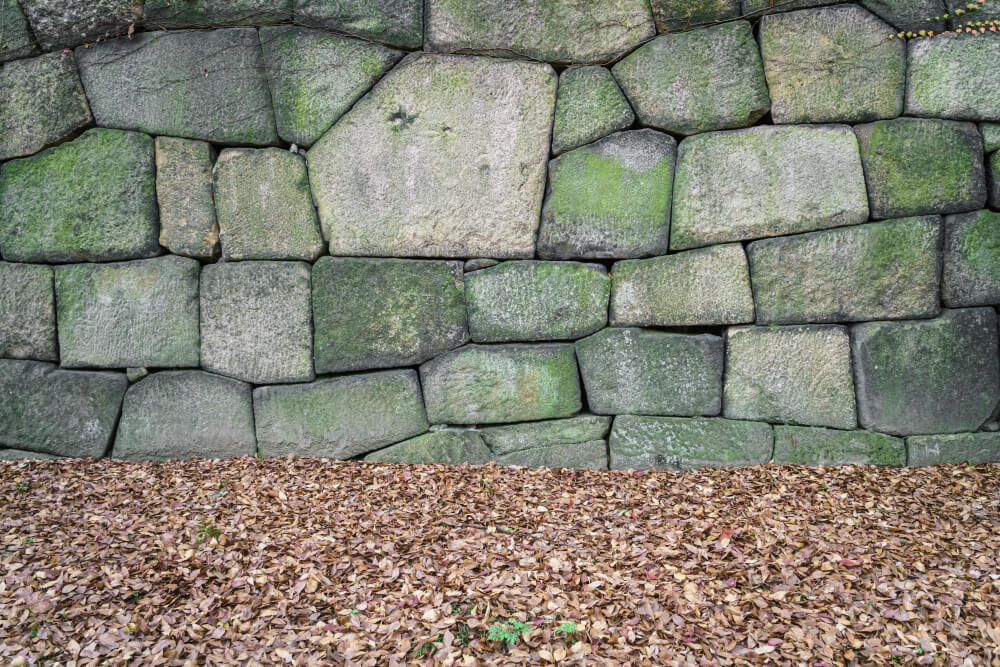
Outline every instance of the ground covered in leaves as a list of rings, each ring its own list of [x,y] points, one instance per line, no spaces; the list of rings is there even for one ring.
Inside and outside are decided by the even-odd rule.
[[[315,459],[248,459],[159,463],[66,460],[0,463],[0,655],[3,664],[477,664],[714,664],[1000,664],[1000,466],[951,466],[915,469],[764,467],[674,472],[559,471],[496,467],[401,466]]]

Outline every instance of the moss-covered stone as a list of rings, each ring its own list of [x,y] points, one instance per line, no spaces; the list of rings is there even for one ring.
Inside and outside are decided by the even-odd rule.
[[[41,47],[46,51],[73,47],[85,43],[92,43],[103,38],[124,34],[130,25],[139,21],[142,16],[142,1],[136,0],[18,0]]]
[[[1000,152],[995,152],[988,157],[988,199],[990,207],[994,209],[1000,210]]]
[[[47,266],[0,262],[0,357],[49,361],[58,361],[58,350],[56,344],[56,327],[52,269]]]
[[[947,216],[945,220],[944,265],[942,284],[942,299],[945,306],[952,307],[975,306],[1000,304],[1000,213],[984,210],[976,212]]]
[[[741,0],[650,0],[655,22],[659,33],[677,32],[741,17]]]
[[[976,464],[1000,461],[1000,432],[981,432],[979,433],[960,433],[948,435],[929,435],[909,437],[906,441],[908,453],[907,464],[911,466],[918,466],[967,463]]]
[[[970,11],[970,0],[945,0],[949,17],[948,22],[950,28],[965,26],[988,20],[1000,20],[1000,6],[994,1],[988,1],[981,5],[977,5],[975,9]],[[964,14],[957,14],[955,10],[963,10]]]
[[[159,28],[195,27],[245,25],[259,25],[293,20],[293,0],[145,0],[143,8],[144,21],[146,25]]]
[[[408,49],[418,49],[422,47],[424,33],[423,0],[294,0],[294,20],[298,23],[320,28],[330,29],[350,35]]]
[[[364,460],[370,462],[415,464],[440,463],[454,465],[467,464],[478,465],[487,463],[492,458],[490,451],[477,433],[466,431],[442,430],[425,434],[368,454]]]
[[[947,21],[943,16],[948,13],[943,0],[861,0],[860,4],[892,25],[896,30],[916,32],[923,30],[939,33],[946,29]]]
[[[572,418],[499,426],[486,427],[477,432],[496,457],[504,457],[528,450],[544,450],[550,448],[585,444],[594,441],[603,440],[607,435],[611,425],[611,417],[594,415],[580,415]]]
[[[518,451],[496,458],[498,465],[555,468],[577,468],[604,469],[608,468],[607,444],[605,440],[601,439],[579,443],[572,443],[552,445]]]
[[[905,465],[906,456],[904,440],[882,434],[865,431],[843,431],[825,428],[785,426],[774,426],[775,444],[773,458],[774,463],[823,466],[853,464],[892,466]]]
[[[597,66],[571,68],[564,71],[559,78],[552,139],[552,153],[556,155],[594,141],[617,131],[626,129],[631,126],[635,118],[633,111],[614,78],[606,68]]]
[[[908,69],[905,111],[908,115],[941,117],[967,120],[1000,121],[1000,77],[996,76],[997,64],[1000,60],[1000,33],[986,33],[979,35],[960,34],[940,35],[932,39],[915,39],[908,42]],[[978,17],[969,20],[983,20]]]
[[[983,137],[984,145],[984,151],[988,154],[1000,150],[1000,123],[980,123],[979,128]]]
[[[650,417],[624,415],[615,418],[609,441],[610,469],[688,469],[706,466],[715,467],[760,464],[768,462],[774,449],[772,427],[767,423],[721,419]]]
[[[40,460],[51,460],[65,458],[60,456],[17,449],[10,449],[0,448],[0,460],[5,461]]]
[[[157,137],[155,141],[156,173],[156,188],[160,217],[160,230],[159,243],[172,253],[207,260],[214,258],[218,254],[219,232],[213,196],[212,147],[205,142],[167,137]]]
[[[153,141],[148,135],[104,129],[91,129],[80,137],[34,156],[5,163],[0,172],[0,250],[6,260],[32,262],[114,261],[158,255]]]
[[[792,11],[800,9],[832,4],[836,4],[837,0],[743,0],[742,5],[742,9],[743,15],[753,17],[774,13]]]
[[[4,26],[0,35],[0,63],[20,59],[33,55],[37,50],[33,35],[19,4],[18,0],[7,0],[0,9],[0,25]]]

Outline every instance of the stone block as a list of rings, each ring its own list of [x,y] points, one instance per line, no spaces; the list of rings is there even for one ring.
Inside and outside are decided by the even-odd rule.
[[[149,26],[161,29],[166,28],[190,27],[199,28],[215,25],[259,25],[293,20],[293,0],[145,0],[143,8],[144,23]]]
[[[918,32],[922,30],[941,32],[947,28],[947,21],[943,18],[944,14],[948,13],[943,0],[861,0],[860,4],[889,23],[898,31],[907,31]],[[936,20],[927,20],[937,18]]]
[[[624,415],[615,418],[609,441],[610,469],[676,469],[683,470],[707,466],[715,467],[762,464],[770,460],[773,448],[772,427],[767,423],[721,419],[655,417]]]
[[[82,44],[125,33],[130,25],[139,21],[142,16],[142,3],[134,0],[32,0],[18,0],[41,48],[48,51],[73,47]]]
[[[470,431],[442,430],[424,434],[367,455],[364,460],[371,462],[417,464],[440,463],[452,465],[468,464],[475,465],[485,464],[492,458],[490,452],[478,434]]]
[[[0,357],[20,359],[34,359],[44,361],[58,361],[58,349],[56,343],[56,327],[52,269],[47,266],[0,262]]]
[[[529,450],[542,450],[580,445],[604,439],[608,434],[611,424],[611,417],[595,415],[581,415],[570,418],[499,426],[486,427],[477,431],[494,455],[501,458]]]
[[[498,465],[555,468],[573,468],[606,469],[608,465],[607,444],[604,439],[577,443],[573,443],[553,445],[519,451],[496,458]]]
[[[410,49],[420,49],[423,43],[424,31],[424,4],[422,0],[294,0],[294,21],[309,26],[328,29],[369,40],[383,42],[392,46]]]
[[[1000,461],[1000,432],[980,432],[978,433],[958,433],[954,434],[913,436],[906,439],[908,459],[907,464],[911,466],[919,466],[968,463],[976,464]]]
[[[663,33],[683,31],[698,27],[735,19],[741,17],[741,0],[699,0],[695,3],[690,0],[650,0],[655,22],[659,33]]]
[[[157,137],[155,141],[156,175],[156,190],[160,216],[160,230],[159,243],[172,253],[210,261],[218,255],[219,233],[213,196],[212,147],[205,142],[167,137]]]
[[[1000,77],[996,77],[996,63],[1000,61],[1000,33],[987,33],[980,35],[959,34],[939,35],[931,39],[913,39],[908,41],[908,67],[905,110],[906,115],[936,117],[978,121],[1000,121]],[[980,16],[968,20],[983,20]]]
[[[944,264],[942,282],[942,302],[948,307],[978,306],[1000,304],[1000,213],[985,210],[949,216],[945,217]]]
[[[5,3],[0,11],[0,21],[4,27],[3,33],[0,37],[0,63],[21,59],[32,55],[37,52],[37,48],[34,37],[20,6],[18,0],[12,0]]]
[[[552,153],[556,155],[589,143],[618,131],[628,129],[635,120],[634,112],[608,69],[598,66],[568,68],[559,77],[552,141]]]
[[[894,466],[905,465],[906,450],[904,440],[883,434],[866,431],[845,431],[823,428],[778,425],[774,427],[775,444],[773,462],[779,464],[816,465],[823,466],[852,464]]]

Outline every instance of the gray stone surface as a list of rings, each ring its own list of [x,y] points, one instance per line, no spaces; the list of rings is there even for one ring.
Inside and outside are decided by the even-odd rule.
[[[124,33],[130,25],[142,18],[142,0],[18,0],[41,47],[46,51],[70,47]]]
[[[748,250],[758,323],[838,322],[933,317],[941,310],[938,299],[941,268],[941,220],[937,215],[888,221],[752,242]]]
[[[64,458],[56,455],[47,454],[16,449],[0,449],[0,460],[5,461],[40,460],[50,460]]]
[[[469,341],[461,264],[452,261],[321,257],[312,269],[312,301],[315,336],[315,366],[318,373],[338,372],[415,365]]]
[[[944,252],[941,296],[945,307],[977,306],[1000,304],[1000,213],[984,210],[970,213],[946,216],[944,227]]]
[[[515,261],[478,271],[466,278],[466,299],[471,339],[476,342],[572,340],[592,333],[606,325],[611,281],[606,269],[602,265],[565,262]]]
[[[414,54],[404,59],[343,117],[308,152],[310,178],[324,234],[332,255],[473,257],[532,257],[540,209],[556,85],[555,71],[543,64],[470,57]]]
[[[847,327],[821,324],[821,326],[740,327],[728,329],[723,413],[728,418],[761,420],[847,429],[857,428],[857,418],[850,348]]]
[[[116,261],[158,255],[153,140],[147,135],[103,129],[90,129],[78,138],[31,157],[6,162],[0,171],[0,250],[6,260],[32,262]]]
[[[544,259],[601,259],[639,257],[666,253],[669,239],[671,196],[677,142],[667,134],[648,129],[616,133],[589,145],[578,148],[556,158],[549,163],[549,174],[537,244],[538,255]]]
[[[612,269],[612,287],[610,322],[613,326],[697,326],[748,323],[754,320],[754,307],[747,259],[741,244],[728,244],[693,250],[645,260],[629,260],[617,262]]]
[[[498,465],[556,468],[577,468],[606,469],[608,465],[607,444],[604,439],[585,442],[553,445],[519,451],[496,458]]]
[[[769,111],[771,105],[757,44],[754,40],[750,23],[742,20],[686,32],[660,36],[636,50],[613,67],[612,71],[628,97],[641,123],[683,135],[752,125]]]
[[[201,371],[191,370],[154,373],[131,386],[125,394],[121,419],[111,456],[116,459],[135,460],[163,460],[195,457],[212,458],[229,458],[256,454],[251,387],[244,382]]]
[[[424,21],[422,0],[293,0],[295,12],[294,17],[297,22],[316,27],[325,28],[403,48],[418,49],[422,46]]]
[[[577,365],[572,344],[518,345],[489,346],[469,345],[447,353],[421,365],[420,374],[430,423],[472,424],[528,421],[571,416],[581,408],[581,394]]]
[[[970,12],[969,5],[969,0],[944,0],[949,13],[949,27],[953,28],[961,26],[967,26],[978,22],[992,20],[1000,20],[1000,8],[995,1],[989,1],[983,0],[985,4],[981,4],[974,10]],[[964,13],[960,15],[955,12],[962,9]]]
[[[504,457],[528,450],[544,450],[549,448],[584,444],[603,439],[607,436],[611,425],[611,417],[595,415],[581,415],[569,418],[481,428],[478,433],[495,456]]]
[[[743,14],[755,17],[780,12],[784,12],[825,5],[835,4],[838,0],[743,0],[742,7]]]
[[[712,416],[720,413],[722,402],[722,381],[724,361],[724,344],[720,337],[707,334],[697,335],[677,334],[633,328],[608,328],[576,343],[576,351],[590,410],[599,414],[632,414],[688,416]]]
[[[930,39],[914,39],[908,41],[908,69],[905,114],[918,116],[932,116],[967,120],[1000,121],[1000,77],[996,77],[996,63],[1000,61],[1000,33],[987,33],[980,35],[958,34],[940,35]]]
[[[7,0],[0,11],[0,22],[3,26],[3,30],[0,36],[0,63],[27,57],[33,55],[37,50],[34,37],[17,0]]]
[[[487,258],[475,258],[464,261],[463,268],[465,273],[477,271],[494,266],[495,266],[501,262],[498,260]]]
[[[49,361],[58,361],[52,269],[48,266],[0,262],[0,357]]]
[[[898,466],[906,463],[906,448],[903,440],[883,434],[864,431],[844,431],[822,428],[778,425],[774,427],[775,442],[773,460],[777,464],[818,465],[823,466],[853,464]]]
[[[995,152],[988,157],[988,180],[989,184],[988,197],[988,201],[991,208],[1000,210],[1000,152]]]
[[[969,463],[976,464],[1000,461],[1000,433],[994,432],[990,433],[983,432],[979,433],[962,433],[946,435],[932,435],[916,436],[907,438],[907,464],[911,466]]]
[[[157,137],[155,141],[156,175],[156,188],[160,219],[159,244],[174,253],[208,261],[218,255],[219,235],[213,196],[212,147],[206,142],[168,137]]]
[[[553,126],[552,153],[556,155],[594,141],[615,132],[629,128],[635,120],[634,112],[609,70],[601,66],[572,67],[560,74]]]
[[[293,0],[144,0],[143,7],[144,24],[152,28],[205,27],[216,25],[258,25],[293,20]]]
[[[943,0],[861,0],[860,4],[889,23],[899,31],[907,31],[918,32],[922,30],[941,32],[946,28],[946,21],[942,16],[948,12]],[[925,20],[937,17],[937,20]]]
[[[417,464],[428,463],[441,463],[454,465],[467,464],[477,465],[486,463],[492,458],[490,452],[478,434],[468,431],[443,430],[424,434],[367,455],[364,460],[372,462]]]
[[[863,428],[898,435],[949,433],[976,430],[988,419],[1000,400],[1000,363],[998,359],[997,314],[991,307],[942,311],[941,317],[931,320],[896,322],[872,322],[852,326],[851,337],[860,421]]]
[[[702,26],[737,18],[741,16],[741,0],[651,0],[651,6],[658,32],[663,33],[683,31]]]
[[[138,382],[149,375],[149,370],[144,367],[134,367],[130,368],[126,368],[126,376],[130,384]]]
[[[200,265],[195,259],[174,256],[118,263],[66,265],[55,267],[55,287],[60,351],[63,367],[127,368],[132,367],[197,367],[199,363],[199,320],[198,289]]]
[[[984,149],[986,153],[991,153],[1000,150],[1000,123],[980,123],[979,128],[983,137],[984,145]]]
[[[310,381],[314,376],[312,358],[312,321],[310,303],[310,265],[300,262],[251,262],[210,264],[202,268],[200,297],[201,315],[201,368],[257,384]]]
[[[278,138],[259,40],[254,28],[230,28],[211,31],[148,32],[135,34],[133,39],[123,38],[75,49],[81,75],[97,125],[225,143],[268,145],[278,143]]]
[[[615,418],[609,441],[610,469],[688,469],[706,466],[714,467],[759,464],[767,463],[771,457],[773,446],[772,427],[767,423],[721,419],[654,417],[623,415]]]
[[[865,222],[869,215],[864,176],[856,139],[848,126],[768,126],[689,137],[680,143],[674,185],[671,248],[676,250],[715,243],[789,234]]]
[[[103,456],[111,440],[118,417],[122,399],[128,383],[123,373],[60,370],[54,364],[31,361],[0,360],[0,446],[63,456],[99,458]]]
[[[263,387],[254,390],[254,406],[258,445],[262,456],[294,455],[347,459],[411,438],[427,430],[428,424],[416,371],[398,370],[318,380],[309,384]]]

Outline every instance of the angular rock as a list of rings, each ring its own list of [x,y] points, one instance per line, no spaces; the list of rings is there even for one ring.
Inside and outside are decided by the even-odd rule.
[[[132,367],[197,367],[199,363],[199,318],[198,289],[200,265],[195,259],[173,256],[111,264],[77,264],[55,267],[55,284],[60,352],[63,367],[127,368]]]
[[[669,239],[671,196],[677,142],[668,135],[653,130],[646,129],[617,133],[589,145],[577,148],[549,162],[549,175],[537,244],[539,257],[546,259],[601,259],[639,257],[666,253]]]
[[[0,174],[0,250],[7,261],[44,262],[112,261],[148,257],[158,254],[153,141],[148,135],[105,129],[91,129],[78,138],[33,156],[4,163]]]
[[[37,51],[34,38],[17,0],[8,0],[0,10],[0,22],[4,27],[3,32],[0,36],[0,63],[24,58],[32,55]]]
[[[31,460],[50,460],[64,458],[59,456],[16,449],[0,449],[0,460],[8,461]]]
[[[1000,433],[979,432],[981,433],[961,433],[949,435],[932,435],[916,436],[907,438],[907,465],[914,466],[969,463],[976,464],[1000,461]]]
[[[227,260],[275,260],[286,259],[315,260],[325,249],[319,232],[310,191],[305,160],[297,154],[279,148],[257,149],[240,149],[223,150],[214,166],[215,205],[218,218],[223,258]]]
[[[865,222],[869,215],[864,176],[857,141],[848,126],[768,126],[689,137],[680,143],[674,186],[670,247],[675,250],[723,242],[789,234]]]
[[[721,337],[706,334],[700,335],[677,334],[632,328],[608,328],[576,343],[576,350],[590,411],[600,414],[635,414],[689,416],[711,416],[721,412],[724,347]]]
[[[556,82],[554,71],[548,65],[471,57],[414,54],[404,59],[319,140],[308,152],[310,176],[324,234],[333,255],[462,257],[532,257],[540,210]]]
[[[984,121],[1000,121],[1000,77],[996,77],[996,63],[1000,61],[1000,33],[988,33],[977,35],[959,34],[939,35],[931,39],[914,39],[908,41],[908,68],[905,113],[909,115]]]
[[[381,42],[401,48],[420,49],[423,42],[423,0],[293,0],[295,7],[295,21],[311,26],[330,29],[366,39]]]
[[[158,28],[197,27],[205,27],[211,25],[258,25],[293,20],[293,0],[145,0],[143,9],[144,23],[149,26]]]
[[[777,464],[815,465],[824,466],[852,464],[894,466],[904,465],[906,460],[906,448],[903,440],[882,434],[865,431],[848,431],[811,427],[783,426],[779,425],[774,427],[775,442],[773,460]]]
[[[825,5],[835,4],[838,0],[743,0],[742,7],[742,11],[744,16],[750,15],[752,17],[779,12],[784,12]]]
[[[312,300],[315,336],[315,364],[317,373],[327,373],[416,365],[469,341],[461,264],[449,261],[321,257],[312,268]]]
[[[753,327],[737,327],[728,330],[723,414],[728,418],[761,420],[847,429],[857,428],[857,418],[849,339],[846,326],[815,326]]]
[[[111,456],[116,459],[133,460],[161,460],[197,457],[222,459],[257,454],[250,386],[244,382],[196,370],[154,373],[131,386],[125,394],[120,423]]]
[[[975,124],[931,119],[902,118],[855,126],[866,177],[872,218],[886,218],[916,215],[953,213],[982,208],[986,201],[986,190],[982,140]]]
[[[867,429],[899,435],[960,432],[978,429],[988,419],[1000,400],[1000,368],[996,312],[989,307],[942,311],[941,317],[932,320],[864,323],[852,327],[851,343],[857,387],[858,408],[861,425]]]
[[[1000,123],[980,123],[979,128],[983,137],[984,145],[984,151],[988,154],[1000,150]]]
[[[651,0],[653,15],[659,33],[664,33],[682,31],[701,26],[738,18],[741,16],[741,0],[704,0],[696,2],[689,0]]]
[[[382,46],[321,31],[293,26],[262,27],[259,31],[279,135],[284,141],[302,146],[311,146],[390,68],[402,57],[402,53]]]
[[[124,374],[118,373],[62,370],[50,363],[30,361],[0,360],[0,446],[62,456],[99,458],[103,456],[111,440],[118,417],[123,396],[128,384]]]
[[[612,270],[612,294],[609,320],[612,326],[693,326],[735,324],[752,322],[754,318],[754,305],[746,256],[741,244],[725,244],[644,260],[628,260],[616,263]]]
[[[469,345],[447,353],[421,365],[420,374],[430,423],[468,424],[514,422],[568,417],[581,409],[581,394],[576,360],[572,344],[542,344],[538,345],[507,345],[489,346]]]
[[[464,261],[463,268],[465,273],[477,271],[494,266],[500,263],[499,260],[484,258],[475,258]]]
[[[988,157],[988,172],[989,188],[988,195],[989,205],[995,209],[1000,209],[1000,152],[995,152]]]
[[[633,111],[610,71],[600,66],[568,68],[560,76],[553,124],[552,153],[556,155],[594,141],[610,134],[630,127],[635,119]]]
[[[1000,20],[1000,6],[995,2],[988,2],[984,1],[985,4],[979,4],[977,8],[973,11],[969,11],[969,2],[960,0],[945,0],[949,14],[949,27],[954,28],[980,22],[992,20]],[[962,10],[966,13],[960,15],[956,14],[956,10]]]
[[[918,32],[922,30],[941,32],[946,29],[946,21],[942,16],[949,12],[945,7],[944,0],[861,0],[860,4],[892,25],[896,30]],[[939,19],[927,21],[935,17]]]
[[[752,242],[748,250],[758,323],[838,322],[933,317],[941,310],[938,299],[941,261],[941,220],[937,215],[875,223]]]
[[[976,212],[947,216],[945,220],[944,262],[941,294],[944,305],[948,307],[978,306],[1000,304],[1000,213],[985,210]]]
[[[125,33],[129,26],[142,18],[142,3],[135,0],[61,0],[54,2],[50,0],[18,0],[41,47],[47,51],[66,48],[108,37]]]
[[[254,28],[230,28],[211,31],[152,32],[136,33],[132,39],[123,38],[76,49],[81,75],[97,125],[224,143],[268,145],[279,142],[275,124],[259,40]],[[138,82],[134,85],[122,85],[123,81]]]
[[[759,52],[748,21],[735,21],[688,32],[660,36],[636,50],[613,67],[612,71],[631,103],[641,123],[677,134],[689,135],[709,131],[750,126],[766,114],[771,106]]]
[[[478,434],[468,431],[443,430],[424,434],[367,455],[364,460],[372,462],[417,464],[432,463],[441,463],[453,465],[467,464],[476,465],[484,464],[491,460],[491,453]]]
[[[159,244],[173,253],[206,260],[212,259],[218,255],[219,232],[213,196],[212,147],[205,142],[167,137],[157,137],[155,141],[156,175],[156,188],[160,217],[160,229]]]
[[[254,390],[254,406],[258,445],[262,456],[295,455],[347,459],[411,438],[427,430],[428,424],[416,371],[398,370],[326,379],[300,385],[261,387]]]
[[[47,266],[0,262],[0,357],[49,361],[58,361],[52,269]]]
[[[518,261],[504,263],[469,275],[466,279],[466,298],[471,339],[476,342],[572,340],[592,333],[606,325],[611,281],[606,269],[601,265],[563,262]]]
[[[770,461],[773,447],[772,427],[767,423],[721,419],[651,417],[623,415],[615,418],[609,441],[610,469],[690,469],[705,466],[714,467],[761,464]]]
[[[499,465],[556,468],[574,468],[607,469],[608,465],[607,444],[604,439],[585,442],[555,445],[523,450],[499,457],[495,460]]]
[[[144,367],[137,367],[133,368],[126,368],[126,376],[130,384],[136,383],[149,375],[149,371]]]
[[[203,267],[201,278],[201,365],[203,369],[234,377],[255,384],[310,381],[314,376],[312,358],[312,321],[310,305],[310,265],[300,262],[240,262],[214,264]]]
[[[567,446],[580,445],[603,439],[607,436],[611,425],[611,417],[594,415],[581,415],[571,418],[482,428],[478,433],[495,456],[504,457],[528,450],[542,450]]]

